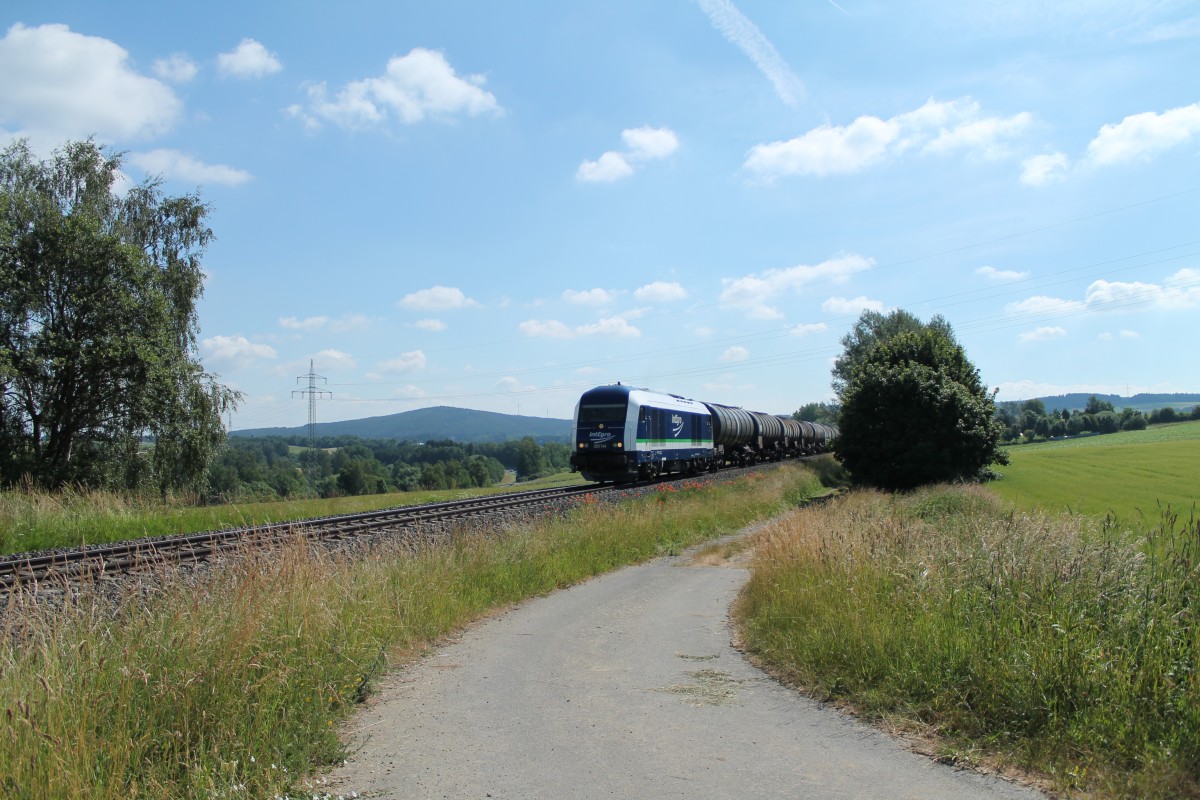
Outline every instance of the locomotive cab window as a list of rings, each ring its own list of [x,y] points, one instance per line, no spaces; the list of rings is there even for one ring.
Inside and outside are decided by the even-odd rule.
[[[594,405],[581,406],[579,410],[579,423],[623,423],[625,418],[625,406],[621,404],[598,404]]]

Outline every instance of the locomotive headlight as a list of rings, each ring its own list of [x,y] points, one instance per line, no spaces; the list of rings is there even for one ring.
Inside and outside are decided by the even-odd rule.
[[[623,448],[623,442],[617,442],[617,447],[620,448],[618,449]]]
[[[579,449],[585,449],[587,445],[583,441],[578,444]]]

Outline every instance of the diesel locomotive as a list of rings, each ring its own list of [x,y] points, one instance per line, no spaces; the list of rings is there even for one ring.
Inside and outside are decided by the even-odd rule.
[[[574,413],[574,445],[570,460],[572,471],[578,471],[588,480],[600,482],[633,482],[670,474],[689,474],[825,452],[831,447],[837,435],[837,428],[715,403],[704,402],[619,384],[591,388],[581,396]]]

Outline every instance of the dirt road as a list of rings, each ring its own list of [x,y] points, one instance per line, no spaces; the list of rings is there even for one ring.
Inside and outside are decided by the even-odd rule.
[[[433,655],[387,679],[381,693],[351,725],[362,746],[345,767],[329,776],[335,794],[396,798],[809,798],[1037,798],[1043,795],[1006,782],[941,765],[907,750],[901,743],[776,684],[732,649],[726,613],[747,572],[730,566],[698,566],[686,557],[629,568],[529,603],[474,628]]]

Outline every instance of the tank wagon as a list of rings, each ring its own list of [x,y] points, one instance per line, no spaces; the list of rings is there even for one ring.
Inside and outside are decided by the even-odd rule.
[[[632,482],[669,474],[694,474],[733,465],[745,465],[824,452],[832,446],[837,433],[836,428],[748,410],[738,407],[706,402],[619,384],[588,389],[581,397],[574,414],[574,446],[570,461],[572,470],[580,472],[586,479],[599,482]]]

